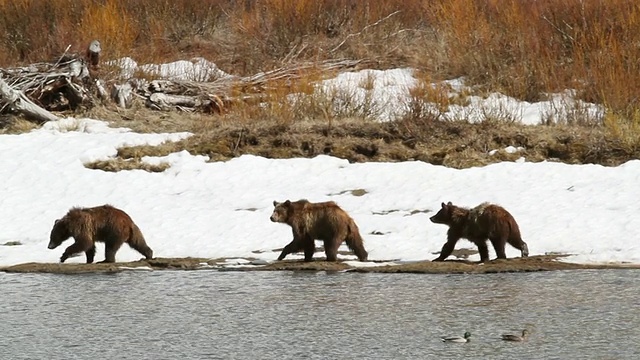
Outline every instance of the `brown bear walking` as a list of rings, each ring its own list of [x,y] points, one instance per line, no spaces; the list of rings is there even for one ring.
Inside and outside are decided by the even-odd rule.
[[[282,260],[289,254],[304,250],[305,261],[311,261],[315,250],[314,239],[323,240],[327,261],[337,261],[337,251],[342,242],[346,242],[347,246],[353,251],[360,261],[366,261],[368,256],[363,244],[363,240],[353,219],[333,201],[318,203],[312,203],[306,200],[292,202],[288,200],[282,203],[273,201],[274,210],[270,218],[272,222],[286,223],[292,227],[293,239],[282,251],[277,260]]]
[[[126,242],[131,247],[141,253],[147,259],[152,259],[153,251],[147,245],[139,228],[125,212],[109,205],[88,208],[72,208],[63,218],[56,220],[50,235],[49,249],[54,249],[70,237],[74,237],[75,243],[66,248],[59,262],[64,262],[69,256],[85,251],[87,263],[93,263],[95,254],[95,242],[105,242],[105,258],[104,262],[111,263],[115,262],[115,254],[122,244]]]
[[[481,262],[489,261],[489,256],[486,241],[490,240],[495,250],[498,259],[506,259],[505,246],[507,242],[520,251],[522,257],[528,257],[528,246],[521,238],[519,228],[513,216],[506,210],[498,205],[483,203],[472,209],[457,207],[450,202],[446,204],[442,203],[440,211],[429,219],[434,223],[445,224],[449,226],[447,241],[442,248],[440,256],[432,261],[444,261],[453,251],[456,243],[461,238],[465,238],[477,245],[481,258]]]

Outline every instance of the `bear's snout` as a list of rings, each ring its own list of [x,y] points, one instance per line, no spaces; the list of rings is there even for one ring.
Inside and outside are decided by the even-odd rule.
[[[48,245],[48,249],[54,249],[58,246],[55,243],[51,242]]]
[[[277,222],[276,218],[273,214],[270,218],[271,221],[273,222]]]

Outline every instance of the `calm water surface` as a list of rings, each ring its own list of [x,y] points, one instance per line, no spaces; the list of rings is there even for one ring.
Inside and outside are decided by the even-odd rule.
[[[637,270],[608,270],[476,275],[438,275],[275,272],[159,271],[153,272],[133,271],[116,274],[62,275],[32,274],[0,274],[0,359],[408,359],[640,359],[640,283]],[[508,343],[500,341],[500,333],[521,331],[525,326],[533,331],[528,342]],[[466,331],[472,332],[472,342],[465,344],[441,343],[442,335],[461,335]]]

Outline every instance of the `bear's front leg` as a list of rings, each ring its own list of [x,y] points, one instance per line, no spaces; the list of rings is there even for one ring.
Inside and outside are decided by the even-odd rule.
[[[340,241],[336,238],[333,239],[329,241],[324,242],[326,261],[335,262],[338,260],[337,257],[338,249],[340,245]]]
[[[105,260],[100,262],[101,263],[114,263],[116,262],[115,257],[116,253],[120,247],[121,243],[105,243]]]
[[[459,238],[455,237],[449,237],[448,241],[444,244],[439,255],[436,259],[432,260],[436,262],[440,261],[444,261],[447,257],[451,255]]]
[[[76,241],[75,243],[66,248],[63,254],[60,259],[60,262],[63,263],[67,259],[75,254],[85,251],[86,247],[84,243]]]
[[[473,240],[474,243],[476,243],[481,258],[479,263],[483,263],[489,261],[489,254],[487,245],[486,240],[482,239],[483,240]]]
[[[313,239],[309,238],[308,238],[304,240],[304,260],[305,262],[309,262],[313,261],[313,257],[315,250],[315,243]]]
[[[294,238],[289,244],[284,247],[281,253],[278,258],[279,261],[283,260],[288,254],[293,253],[300,251],[300,247],[297,241]]]
[[[88,264],[93,263],[95,256],[96,249],[94,244],[90,249],[85,251],[86,257],[86,263]]]

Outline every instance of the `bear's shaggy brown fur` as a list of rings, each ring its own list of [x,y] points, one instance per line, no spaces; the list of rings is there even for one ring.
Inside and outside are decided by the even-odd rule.
[[[122,244],[126,242],[131,247],[141,253],[147,259],[153,259],[153,251],[147,245],[139,228],[125,212],[109,205],[88,208],[72,208],[63,218],[56,220],[50,235],[49,249],[54,249],[71,236],[75,239],[75,243],[67,247],[59,261],[64,262],[69,256],[85,251],[87,263],[93,263],[95,254],[95,242],[105,242],[105,260],[101,262],[111,263],[115,262],[115,254]]]
[[[274,210],[270,218],[272,222],[286,223],[292,227],[293,239],[282,251],[277,260],[282,260],[289,254],[304,250],[305,261],[311,261],[315,250],[314,240],[323,240],[327,261],[337,261],[337,251],[342,242],[346,242],[347,246],[353,251],[360,261],[367,261],[368,254],[364,247],[362,238],[355,222],[350,216],[333,201],[317,203],[312,203],[306,200],[301,200],[293,202],[287,200],[281,203],[273,201]]]
[[[483,203],[473,209],[469,209],[456,206],[450,202],[446,204],[442,203],[440,211],[429,219],[434,223],[449,225],[447,241],[442,248],[440,256],[432,261],[444,261],[453,251],[456,243],[461,238],[465,238],[474,243],[478,248],[482,262],[490,260],[486,241],[490,240],[495,250],[498,259],[506,259],[505,246],[507,242],[520,251],[522,257],[528,257],[528,246],[521,238],[519,227],[511,214],[503,208],[495,204]]]

